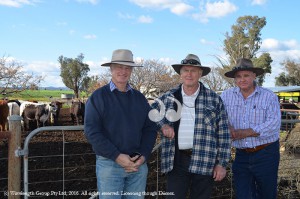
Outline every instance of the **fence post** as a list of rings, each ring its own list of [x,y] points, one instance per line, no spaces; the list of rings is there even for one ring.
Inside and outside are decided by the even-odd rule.
[[[18,199],[20,198],[20,194],[21,176],[21,158],[15,155],[15,151],[20,147],[21,147],[21,121],[22,117],[17,115],[8,116],[9,130],[11,134],[8,143],[8,198],[11,199]]]

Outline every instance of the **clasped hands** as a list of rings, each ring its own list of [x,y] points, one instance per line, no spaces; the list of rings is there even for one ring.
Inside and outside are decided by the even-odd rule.
[[[145,157],[143,156],[138,155],[138,154],[132,157],[126,154],[121,154],[117,157],[116,161],[118,164],[124,168],[126,172],[137,172],[139,167],[145,162]]]

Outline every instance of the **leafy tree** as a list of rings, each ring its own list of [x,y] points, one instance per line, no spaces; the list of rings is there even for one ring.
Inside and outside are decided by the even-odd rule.
[[[231,27],[231,35],[227,32],[225,35],[224,45],[223,49],[228,56],[229,60],[229,63],[224,63],[220,58],[218,61],[222,62],[223,69],[219,69],[220,74],[224,74],[227,71],[231,70],[234,65],[239,58],[247,58],[252,60],[255,66],[262,67],[267,73],[271,73],[271,66],[272,60],[269,53],[264,53],[259,57],[257,57],[258,50],[260,49],[261,43],[261,32],[262,28],[266,25],[266,17],[259,18],[258,16],[242,16],[237,19],[236,24]],[[258,84],[261,85],[264,81],[265,75],[263,75],[258,78]],[[227,80],[229,84],[233,85],[234,83],[232,79],[227,78],[222,76]]]
[[[42,76],[36,76],[28,74],[23,71],[23,64],[17,61],[13,60],[12,60],[7,56],[3,56],[0,60],[0,94],[3,95],[8,95],[26,90],[28,88],[32,85],[36,85],[41,84],[39,83],[44,80]]]
[[[58,62],[59,62],[61,66],[60,67],[61,71],[60,75],[65,86],[73,90],[76,98],[79,98],[79,92],[84,90],[89,81],[88,72],[90,71],[89,66],[88,64],[83,63],[84,56],[85,55],[81,54],[76,58],[74,59],[61,56],[58,58]]]
[[[278,77],[275,77],[276,82],[275,83],[276,86],[284,86],[293,85],[300,86],[300,63],[296,63],[295,61],[288,59],[283,62],[280,64],[284,66],[284,70],[288,72],[284,73],[286,72],[282,72]]]
[[[226,39],[224,41],[224,50],[227,55],[229,55],[230,64],[236,63],[237,59],[242,58],[247,58],[252,59],[260,48],[261,42],[261,33],[262,28],[266,25],[266,17],[259,18],[258,16],[242,16],[237,19],[236,24],[231,27],[232,36],[230,36],[228,32],[225,35]]]
[[[265,73],[257,77],[257,81],[258,85],[262,85],[264,81],[266,73],[272,73],[271,64],[273,61],[269,53],[263,53],[260,57],[256,58],[253,58],[252,61],[255,67],[259,67],[263,69],[264,69]]]

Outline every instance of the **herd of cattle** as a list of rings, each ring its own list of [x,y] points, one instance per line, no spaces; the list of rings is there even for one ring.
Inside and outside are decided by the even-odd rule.
[[[18,115],[22,117],[22,129],[26,131],[26,130],[30,130],[44,126],[51,125],[59,125],[59,119],[60,111],[62,107],[63,103],[58,101],[54,101],[47,103],[40,103],[35,101],[31,101],[11,100],[4,99],[0,101],[0,131],[4,131],[8,130],[8,117],[14,115]],[[70,115],[72,119],[73,124],[79,125],[83,124],[84,118],[85,104],[79,100],[73,100],[70,109]]]

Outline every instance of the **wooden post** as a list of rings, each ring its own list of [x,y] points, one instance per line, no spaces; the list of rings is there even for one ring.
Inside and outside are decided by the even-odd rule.
[[[21,121],[22,117],[17,115],[13,115],[8,117],[9,129],[11,134],[8,143],[8,199],[20,199],[20,195],[21,173],[21,158],[15,155],[15,151],[20,147],[21,147]]]

